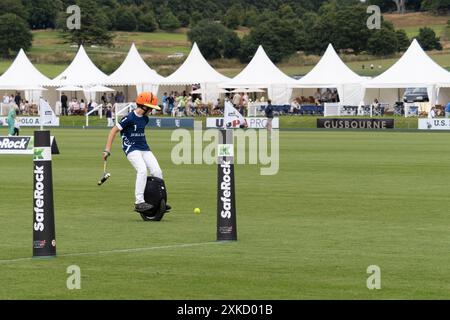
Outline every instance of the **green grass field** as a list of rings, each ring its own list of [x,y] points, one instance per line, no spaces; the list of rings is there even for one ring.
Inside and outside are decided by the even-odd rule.
[[[109,167],[112,177],[101,189],[95,185],[102,171],[101,155],[107,134],[107,130],[53,129],[61,152],[53,162],[58,258],[51,260],[28,260],[32,252],[32,159],[27,156],[1,156],[0,218],[3,228],[0,238],[0,299],[401,299],[447,299],[450,286],[448,245],[450,241],[447,191],[450,174],[448,167],[450,156],[449,133],[317,131],[280,132],[280,170],[277,176],[260,176],[258,166],[237,165],[236,171],[239,242],[233,243],[216,243],[216,167],[204,165],[192,166],[174,166],[169,158],[174,143],[168,130],[148,132],[149,141],[163,168],[173,211],[160,223],[145,223],[132,211],[134,174],[116,141]],[[77,264],[81,269],[81,290],[68,291],[66,268]],[[381,290],[367,290],[368,265],[378,265],[381,269]],[[200,216],[193,213],[195,206],[202,209]]]

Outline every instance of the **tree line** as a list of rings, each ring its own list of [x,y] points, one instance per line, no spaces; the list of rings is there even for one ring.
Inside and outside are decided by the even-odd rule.
[[[381,29],[373,30],[367,29],[366,22],[369,16],[366,11],[368,5],[376,4],[384,11],[397,11],[400,4],[407,10],[429,10],[437,13],[448,12],[450,8],[450,0],[368,0],[364,3],[358,0],[189,0],[0,0],[0,51],[4,57],[21,48],[28,49],[32,46],[32,36],[30,29],[60,29],[66,42],[89,45],[93,44],[109,46],[113,43],[113,31],[132,31],[153,32],[158,30],[173,31],[181,27],[189,28],[188,37],[192,42],[196,41],[207,58],[238,58],[245,63],[251,58],[259,44],[263,45],[271,58],[277,62],[299,51],[314,54],[321,54],[330,42],[339,50],[348,50],[357,54],[363,52],[375,55],[387,55],[404,50],[408,45],[410,40],[404,31],[395,29],[392,24],[382,21]],[[68,15],[66,8],[71,5],[78,5],[81,9],[81,29],[69,30],[66,23]],[[419,34],[428,49],[440,49],[440,42],[432,29],[426,28]],[[244,26],[251,31],[241,39],[234,30]]]

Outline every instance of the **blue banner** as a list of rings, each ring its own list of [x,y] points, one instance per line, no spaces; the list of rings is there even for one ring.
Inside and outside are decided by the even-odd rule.
[[[192,118],[149,118],[150,122],[149,120],[148,126],[150,127],[157,128],[194,128],[194,119]]]

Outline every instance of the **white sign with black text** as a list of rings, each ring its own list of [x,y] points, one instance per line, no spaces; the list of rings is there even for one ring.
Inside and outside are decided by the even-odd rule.
[[[23,127],[37,127],[41,126],[41,118],[39,117],[24,117],[18,116],[18,118],[16,118],[16,122],[18,119],[20,122],[20,126]],[[45,118],[43,126],[59,126],[60,124],[60,119],[57,117],[53,117],[49,118]],[[7,117],[0,117],[0,126],[8,126],[7,119]]]
[[[418,119],[418,129],[421,130],[450,130],[450,119],[441,119],[443,118],[437,119],[432,119],[425,118],[421,119]]]
[[[267,118],[251,117],[249,118],[245,118],[248,128],[255,129],[265,129],[267,125]],[[223,128],[224,120],[223,118],[207,118],[207,120],[206,124],[207,128]],[[274,118],[272,124],[272,128],[275,129],[279,129],[279,118]],[[233,129],[239,128],[241,124],[237,123],[236,125],[233,125]]]

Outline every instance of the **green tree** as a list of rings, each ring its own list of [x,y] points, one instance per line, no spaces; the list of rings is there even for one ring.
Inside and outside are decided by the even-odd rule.
[[[223,19],[223,22],[225,26],[231,29],[237,29],[238,26],[242,25],[243,19],[242,15],[243,11],[243,8],[239,5],[234,5],[228,9]]]
[[[200,12],[196,11],[191,14],[190,21],[190,27],[193,28],[202,20],[203,20],[203,18]]]
[[[242,62],[247,62],[251,59],[259,45],[263,45],[264,48],[269,57],[276,63],[296,52],[296,50],[298,43],[298,31],[293,24],[277,17],[262,22],[252,29],[249,35],[246,35],[241,42],[241,49],[240,58]]]
[[[117,12],[115,22],[115,29],[119,31],[134,31],[136,30],[138,25],[138,21],[135,16],[133,12],[129,9],[119,9]]]
[[[20,17],[15,14],[9,13],[0,16],[0,54],[5,58],[9,58],[11,51],[18,52],[21,48],[27,50],[31,48],[32,44],[33,35],[30,31],[26,21]]]
[[[322,54],[330,42],[333,44],[336,50],[351,50],[356,53],[363,51],[367,48],[367,39],[370,38],[372,31],[368,29],[366,24],[368,16],[366,12],[366,7],[361,5],[349,6],[339,6],[337,2],[331,2],[322,6],[319,11],[318,17],[314,20],[314,15],[305,15],[309,18],[305,22],[305,40],[304,49],[307,53]]]
[[[282,5],[281,5],[278,11],[279,15],[281,19],[294,20],[298,19],[296,14],[293,10],[291,6],[288,4],[284,4]]]
[[[398,51],[398,43],[397,36],[396,32],[387,28],[376,30],[372,33],[369,39],[367,45],[367,50],[370,54],[378,56],[383,56],[392,54]]]
[[[106,15],[100,9],[96,0],[77,0],[77,4],[81,10],[81,28],[69,30],[65,24],[63,24],[62,36],[65,42],[68,43],[80,45],[95,45],[112,46],[113,35],[108,30],[108,26],[110,21]]]
[[[396,34],[398,46],[397,50],[400,52],[402,52],[406,50],[409,46],[410,45],[410,41],[405,31],[403,30],[396,30]]]
[[[28,13],[28,23],[32,29],[43,29],[50,28],[54,29],[56,26],[56,21],[59,11],[62,10],[62,2],[59,0],[24,0],[23,2]]]
[[[29,19],[28,18],[28,12],[23,4],[21,0],[1,0],[0,3],[0,13],[10,13],[15,14],[25,20]]]
[[[144,32],[152,32],[156,30],[157,30],[158,26],[156,19],[152,11],[142,15],[138,18],[138,30]]]
[[[160,13],[158,20],[159,20],[159,25],[162,30],[171,31],[175,30],[181,26],[180,22],[177,18],[168,7],[163,7],[159,9]]]
[[[238,56],[240,45],[240,40],[236,33],[219,23],[207,20],[202,20],[193,28],[188,33],[188,38],[192,43],[196,42],[206,59],[231,58]]]
[[[242,25],[243,25],[250,28],[256,26],[258,22],[259,17],[259,13],[258,12],[255,8],[250,8],[252,9],[247,10],[243,20]]]
[[[447,23],[447,25],[445,29],[444,30],[443,35],[443,39],[447,41],[450,41],[450,20],[448,20]]]
[[[435,13],[439,13],[444,14],[450,11],[450,0],[423,0],[422,3],[422,9],[425,10],[429,10]]]
[[[442,50],[442,46],[440,42],[439,41],[440,39],[436,35],[433,29],[426,27],[419,29],[419,34],[417,38],[416,37],[417,40],[420,44],[423,49],[427,51],[432,50]]]
[[[188,27],[190,23],[190,16],[187,12],[183,11],[177,15],[177,18],[180,22],[181,27]]]

